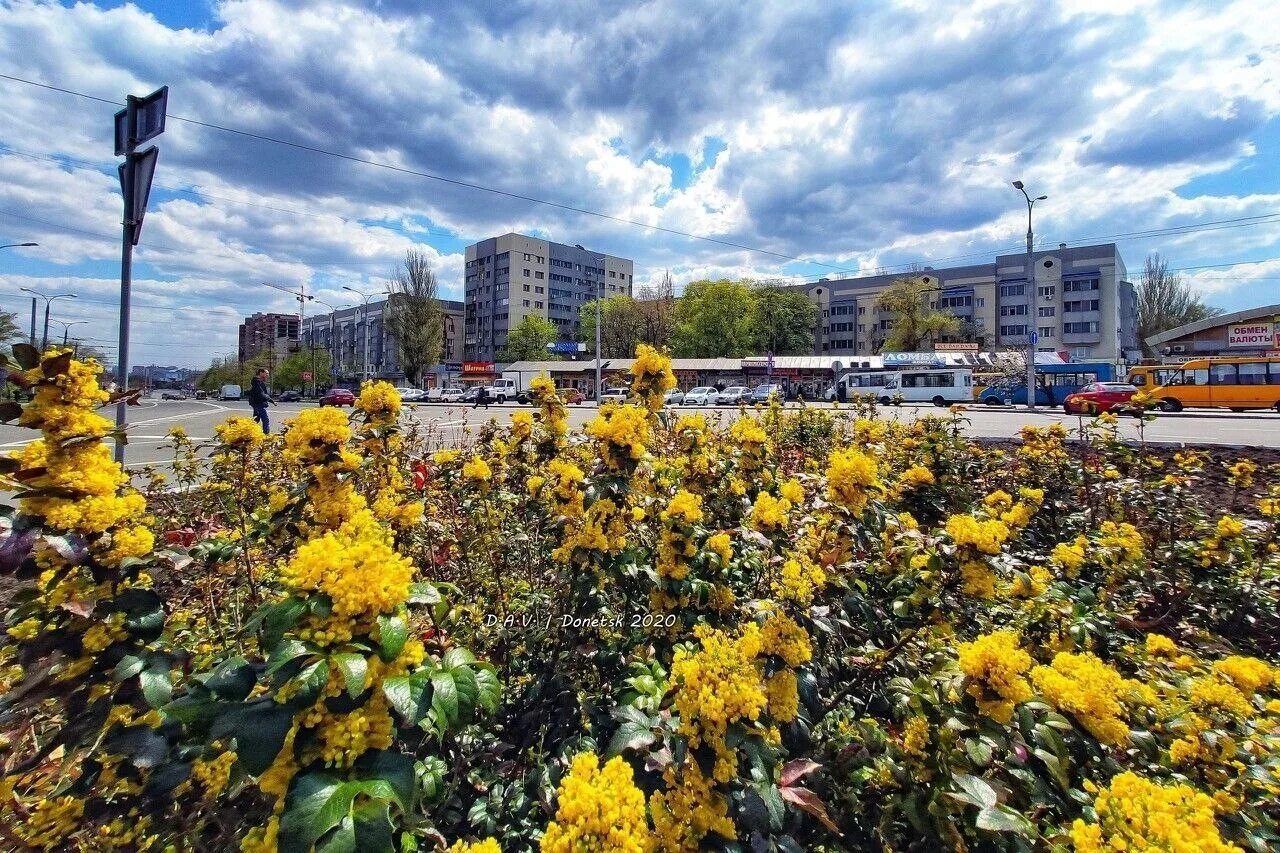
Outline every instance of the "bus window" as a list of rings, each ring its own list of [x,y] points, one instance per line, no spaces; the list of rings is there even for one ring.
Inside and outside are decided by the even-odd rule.
[[[1147,373],[1134,373],[1129,376],[1129,382],[1134,386],[1140,388],[1145,387],[1147,383]]]
[[[1280,385],[1280,361],[1269,362],[1269,376],[1270,384]]]
[[[1251,362],[1249,363],[1243,363],[1238,365],[1238,381],[1240,385],[1263,385],[1267,384],[1267,364],[1264,362]]]
[[[1210,384],[1217,385],[1232,385],[1237,384],[1237,370],[1235,364],[1214,364],[1209,369]]]
[[[1200,386],[1207,386],[1209,383],[1209,371],[1205,368],[1197,368],[1199,369],[1183,370],[1184,380],[1184,384]]]

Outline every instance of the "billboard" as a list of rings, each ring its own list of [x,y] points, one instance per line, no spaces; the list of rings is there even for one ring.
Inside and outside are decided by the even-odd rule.
[[[1272,348],[1275,343],[1274,326],[1272,322],[1232,323],[1227,328],[1227,347],[1232,348]]]

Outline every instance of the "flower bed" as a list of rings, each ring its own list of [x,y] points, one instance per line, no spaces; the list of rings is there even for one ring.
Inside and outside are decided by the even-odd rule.
[[[902,426],[862,411],[756,409],[723,426],[662,411],[661,396],[675,383],[664,355],[641,348],[627,405],[608,405],[578,434],[549,381],[534,382],[536,412],[519,411],[448,449],[399,426],[399,398],[385,383],[365,386],[350,417],[332,409],[304,411],[277,437],[240,418],[221,426],[207,464],[180,429],[171,433],[175,472],[143,499],[110,462],[95,365],[17,347],[15,371],[37,394],[29,407],[4,412],[44,436],[2,464],[18,506],[4,513],[0,571],[20,584],[4,620],[0,833],[7,845],[51,849],[630,851],[666,850],[1069,849],[1272,850],[1280,843],[1280,544],[1275,468],[1183,450],[1170,459],[1118,441],[1113,420],[1103,415],[1072,445],[1062,429],[1026,429],[1018,443],[994,449],[963,438],[960,411]]]

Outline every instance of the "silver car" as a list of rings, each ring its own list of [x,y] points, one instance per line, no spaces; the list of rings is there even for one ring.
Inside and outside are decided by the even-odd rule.
[[[664,405],[669,406],[681,405],[684,400],[684,393],[677,389],[670,389],[666,394],[664,398]]]
[[[750,389],[744,386],[731,386],[726,388],[715,396],[715,405],[738,405],[749,401],[751,393]]]
[[[687,406],[703,406],[713,404],[715,396],[717,392],[714,387],[704,386],[700,386],[692,389],[683,395],[682,405]]]

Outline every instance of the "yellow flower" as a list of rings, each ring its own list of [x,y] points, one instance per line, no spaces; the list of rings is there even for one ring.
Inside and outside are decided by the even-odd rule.
[[[469,843],[458,841],[449,849],[449,853],[502,853],[501,849],[497,841],[492,838],[487,838],[479,842]]]
[[[1151,633],[1146,636],[1145,647],[1147,654],[1152,657],[1172,659],[1178,655],[1178,648],[1174,641],[1163,635]]]
[[[760,647],[763,652],[781,657],[787,665],[792,667],[799,666],[809,661],[812,656],[812,649],[807,632],[787,615],[776,614],[767,618],[760,630]]]
[[[242,416],[233,416],[215,427],[215,435],[218,440],[229,447],[240,448],[249,448],[260,444],[265,438],[264,432],[258,422]]]
[[[485,483],[489,481],[492,475],[491,469],[487,462],[482,458],[478,456],[474,456],[463,465],[462,474],[466,479],[481,483]]]
[[[732,545],[730,536],[726,533],[720,532],[709,537],[706,543],[707,548],[718,556],[721,562],[722,566],[727,566],[732,558]]]
[[[1122,718],[1125,713],[1121,699],[1131,692],[1131,687],[1114,669],[1090,653],[1076,654],[1060,651],[1054,658],[1051,666],[1036,666],[1031,672],[1032,682],[1044,698],[1058,710],[1071,715],[1100,742],[1109,745],[1119,745],[1127,741],[1130,730]]]
[[[785,498],[776,498],[767,492],[762,491],[757,497],[751,513],[750,522],[751,526],[758,530],[765,531],[785,526],[787,519],[787,514],[791,508],[791,502]]]
[[[598,416],[587,424],[584,430],[587,435],[597,440],[602,455],[607,466],[614,470],[621,470],[643,458],[651,439],[651,430],[647,410],[628,405],[606,405]]]
[[[930,738],[930,732],[928,722],[923,716],[913,716],[906,723],[903,734],[903,750],[909,754],[920,755],[924,754],[924,747],[928,745]]]
[[[1011,631],[1000,631],[978,637],[972,642],[958,644],[959,669],[972,681],[966,691],[977,700],[980,712],[1006,725],[1011,719],[1015,705],[1031,698],[1033,693],[1024,675],[1032,664],[1031,656],[1021,649],[1018,635]]]
[[[1212,678],[1200,678],[1193,683],[1190,692],[1190,702],[1192,707],[1201,710],[1220,710],[1233,717],[1244,719],[1251,717],[1255,711],[1247,696],[1234,686]]]
[[[413,562],[398,553],[392,545],[392,535],[366,509],[357,513],[338,528],[301,545],[290,562],[281,569],[281,579],[300,591],[317,591],[326,594],[332,602],[335,615],[367,618],[393,611],[407,599],[413,572]]]
[[[1216,534],[1219,539],[1231,539],[1240,536],[1244,530],[1244,524],[1240,521],[1228,515],[1224,515],[1217,523],[1216,530]]]
[[[805,498],[805,493],[802,484],[797,480],[793,478],[783,482],[779,488],[779,493],[782,499],[789,501],[794,506],[803,505]]]
[[[389,382],[375,380],[364,383],[354,405],[355,409],[369,415],[373,423],[386,423],[393,422],[398,418],[402,405],[401,396]]]
[[[1109,786],[1098,793],[1094,805],[1097,824],[1078,819],[1072,824],[1071,837],[1075,850],[1081,853],[1102,853],[1106,851],[1147,850],[1194,851],[1201,853],[1240,853],[1240,848],[1223,840],[1215,821],[1216,804],[1213,798],[1184,784],[1163,786],[1129,771],[1112,778]]]
[[[1268,664],[1258,659],[1245,656],[1231,656],[1213,664],[1215,672],[1227,678],[1243,693],[1250,696],[1258,691],[1271,685],[1276,678],[1276,674]]]
[[[797,718],[799,705],[797,677],[792,669],[783,669],[765,681],[768,713],[780,723],[789,723]]]
[[[681,490],[673,496],[666,509],[661,512],[660,516],[663,521],[681,521],[686,524],[695,524],[703,519],[702,500],[700,496]]]
[[[961,514],[949,517],[945,526],[946,531],[958,545],[971,547],[981,553],[992,555],[999,554],[1003,545],[1010,535],[1010,530],[1005,523],[997,519],[978,519],[971,515]]]
[[[833,451],[829,454],[827,475],[829,500],[845,508],[855,515],[859,514],[865,509],[872,491],[879,488],[877,465],[875,458],[854,448]]]

